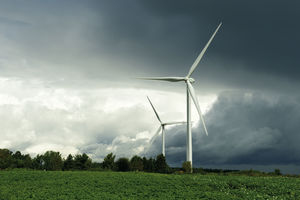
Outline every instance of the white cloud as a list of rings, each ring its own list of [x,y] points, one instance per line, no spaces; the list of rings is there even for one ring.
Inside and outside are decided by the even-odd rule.
[[[0,78],[0,115],[2,119],[0,123],[2,130],[0,134],[1,139],[0,148],[9,148],[13,150],[20,150],[34,155],[49,150],[59,151],[64,155],[77,153],[87,151],[91,157],[97,160],[101,160],[108,152],[113,152],[121,156],[125,156],[129,157],[135,154],[140,154],[144,150],[159,124],[145,96],[149,95],[157,109],[162,119],[166,121],[181,120],[185,120],[185,94],[180,94],[172,92],[162,92],[154,90],[145,90],[130,88],[83,89],[65,88],[59,88],[45,84],[45,82],[36,79],[32,80],[28,80],[13,78]],[[209,101],[215,98],[210,96],[202,98],[207,100],[202,102],[204,106],[209,105]],[[192,114],[196,121],[198,117],[196,111]]]

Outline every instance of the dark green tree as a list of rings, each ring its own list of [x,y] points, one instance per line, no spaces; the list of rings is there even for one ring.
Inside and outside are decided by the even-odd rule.
[[[45,162],[43,156],[44,155],[40,155],[38,154],[32,161],[32,167],[35,169],[41,170],[46,168],[44,166],[45,164]]]
[[[23,155],[20,151],[16,151],[13,155],[12,153],[13,165],[13,167],[16,168],[31,168],[32,166],[32,160],[29,154]]]
[[[130,161],[130,167],[132,171],[143,171],[143,159],[140,157],[136,155],[132,157]]]
[[[66,159],[65,161],[64,159],[63,170],[70,170],[74,169],[75,165],[75,163],[72,155],[70,153]]]
[[[147,159],[146,157],[143,157],[143,165],[144,171],[149,172],[153,172],[155,171],[155,167],[154,163],[155,165],[155,160],[151,158]]]
[[[163,154],[161,154],[157,156],[155,162],[155,171],[159,173],[168,173],[170,170],[169,166],[167,165],[165,157],[164,158]]]
[[[13,155],[12,153],[12,157],[15,159],[19,159],[22,160],[23,156],[20,151],[16,151]]]
[[[43,156],[44,165],[44,169],[49,170],[62,170],[63,165],[63,161],[60,153],[58,152],[51,151],[47,151]]]
[[[104,159],[103,163],[102,164],[103,168],[109,170],[114,170],[115,168],[115,164],[114,159],[115,161],[115,155],[112,154],[114,153],[109,153]]]
[[[0,149],[0,169],[4,169],[8,168],[13,167],[13,163],[12,152],[10,150],[6,149]]]
[[[22,156],[24,157],[22,158],[23,162],[24,168],[32,168],[32,159],[30,155],[28,154]]]
[[[130,163],[128,159],[129,158],[120,158],[116,161],[115,165],[116,163],[116,167],[118,171],[129,171],[130,169]]]
[[[79,154],[75,156],[74,160],[75,166],[75,168],[81,170],[85,170],[90,169],[92,162],[92,161],[88,156],[86,153],[84,153],[81,155]]]
[[[23,156],[20,151],[16,151],[13,155],[12,153],[13,163],[13,167],[16,168],[24,168],[24,165]]]
[[[275,169],[274,172],[275,175],[282,175],[280,171],[280,169]]]

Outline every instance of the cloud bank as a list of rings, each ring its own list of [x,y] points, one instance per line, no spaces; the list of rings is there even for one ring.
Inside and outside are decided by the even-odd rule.
[[[209,166],[217,168],[221,168],[225,166],[236,168],[244,168],[244,166],[251,168],[259,167],[259,169],[270,170],[277,166],[278,167],[294,165],[294,168],[285,170],[296,173],[300,173],[296,166],[300,166],[300,159],[298,155],[300,148],[298,144],[300,137],[299,131],[300,129],[299,119],[300,115],[300,108],[299,97],[276,96],[272,96],[257,92],[247,92],[237,91],[235,92],[225,92],[220,94],[210,110],[205,116],[209,132],[209,136],[205,135],[202,129],[201,124],[193,129],[193,160],[195,166]],[[168,161],[173,164],[178,165],[185,160],[185,136],[186,132],[185,127],[178,129],[172,129],[168,131],[166,141],[166,156]],[[157,153],[160,148],[160,138],[157,138],[151,151]]]
[[[101,161],[108,153],[113,152],[119,157],[123,156],[130,157],[134,155],[149,156],[155,156],[161,152],[161,136],[155,138],[154,143],[149,147],[149,142],[159,124],[152,110],[145,97],[150,94],[155,105],[163,120],[185,120],[185,96],[174,93],[167,93],[155,91],[137,91],[136,89],[78,90],[48,87],[37,81],[26,82],[15,79],[8,79],[2,78],[0,82],[1,92],[0,96],[1,138],[0,147],[17,150],[34,155],[50,150],[60,151],[65,156],[70,153],[88,153],[95,161]],[[193,111],[193,117],[195,122],[193,130],[193,161],[195,166],[222,168],[226,167],[235,168],[252,168],[256,166],[264,170],[269,170],[279,166],[299,166],[300,160],[297,154],[300,150],[298,143],[300,126],[298,122],[300,115],[300,108],[299,97],[264,94],[260,92],[250,92],[237,91],[220,93],[205,115],[209,136],[205,135],[200,124],[197,123],[197,113]],[[180,166],[185,159],[186,127],[182,126],[172,126],[166,129],[166,157],[171,166]],[[298,173],[297,167],[290,167],[285,171]],[[170,98],[178,101],[169,102]]]

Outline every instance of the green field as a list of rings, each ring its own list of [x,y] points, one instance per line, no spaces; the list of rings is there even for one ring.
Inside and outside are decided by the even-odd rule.
[[[13,170],[9,171],[0,171],[0,200],[19,199],[84,199],[184,199],[282,199],[300,199],[300,178],[274,177],[261,177],[239,176],[208,175],[192,174],[179,175],[171,174],[160,174],[136,172],[97,172],[79,171],[75,172],[51,171],[38,171]]]

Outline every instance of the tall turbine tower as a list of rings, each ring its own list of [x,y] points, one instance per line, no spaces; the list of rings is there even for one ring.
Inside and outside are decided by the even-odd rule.
[[[195,105],[198,112],[200,118],[202,122],[205,133],[206,133],[207,136],[208,134],[204,120],[202,114],[196,95],[194,89],[192,85],[195,81],[191,76],[194,71],[198,65],[208,47],[218,31],[222,24],[221,22],[207,43],[194,62],[189,71],[186,77],[143,77],[139,79],[151,80],[155,80],[173,82],[178,82],[183,81],[186,83],[187,93],[187,128],[186,153],[187,161],[188,161],[192,164],[192,141],[191,122],[191,102],[190,97],[191,97]]]
[[[160,132],[161,130],[162,134],[162,153],[165,157],[165,126],[172,125],[180,124],[184,124],[187,122],[162,122],[162,121],[159,116],[151,101],[147,95],[147,97],[149,102],[157,118],[160,123],[160,125],[154,136],[152,138],[149,145],[151,145],[154,140],[154,139]]]

